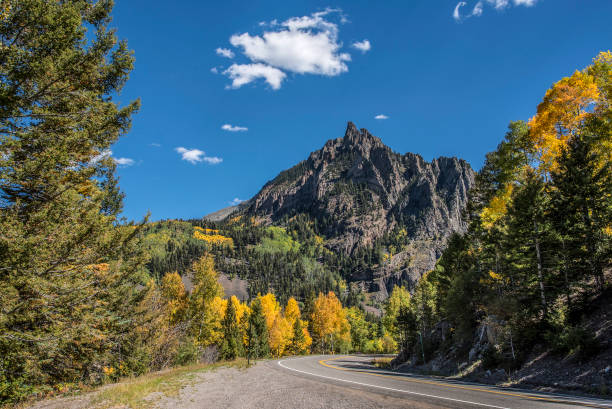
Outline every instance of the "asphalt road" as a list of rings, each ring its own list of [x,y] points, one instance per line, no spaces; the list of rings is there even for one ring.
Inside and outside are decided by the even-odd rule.
[[[325,383],[330,383],[384,396],[405,399],[407,403],[420,403],[447,408],[497,408],[528,409],[551,408],[577,408],[581,407],[600,408],[612,408],[612,401],[556,394],[548,394],[458,381],[434,379],[434,378],[399,373],[379,369],[368,363],[373,359],[367,356],[328,355],[324,356],[310,356],[280,360],[272,363],[285,371]]]

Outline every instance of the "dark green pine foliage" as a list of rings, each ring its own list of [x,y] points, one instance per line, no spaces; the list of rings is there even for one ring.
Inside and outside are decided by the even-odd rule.
[[[268,332],[266,322],[260,299],[255,299],[251,306],[251,312],[249,316],[247,332],[246,353],[248,360],[263,358],[270,355],[270,349],[268,339]]]
[[[121,90],[134,63],[126,43],[118,41],[110,27],[112,1],[75,0],[69,1],[41,0],[2,1],[0,28],[0,248],[0,400],[18,400],[49,385],[83,382],[99,382],[103,377],[102,368],[120,360],[130,367],[130,358],[143,351],[134,343],[145,312],[135,313],[148,289],[142,267],[145,259],[134,239],[138,231],[132,226],[117,226],[122,199],[114,175],[115,164],[107,149],[130,128],[131,116],[139,108],[138,100],[122,108],[112,100]]]
[[[411,345],[415,343],[416,338],[419,327],[416,316],[413,310],[406,306],[400,306],[399,313],[397,319],[397,325],[399,336],[401,350],[408,351]]]
[[[293,335],[290,346],[290,352],[295,355],[299,355],[305,352],[302,347],[305,343],[305,335],[304,335],[302,322],[300,319],[296,319],[293,328]]]
[[[513,294],[508,294],[512,300],[517,302],[528,315],[545,317],[548,312],[550,302],[554,299],[555,291],[551,287],[554,282],[552,275],[556,268],[552,255],[553,247],[551,225],[546,213],[548,198],[546,194],[544,181],[533,171],[527,171],[522,185],[515,188],[506,219],[506,233],[504,239],[504,253],[509,267],[500,273],[510,282],[509,291]]]
[[[552,173],[551,204],[554,225],[561,241],[561,249],[566,261],[564,271],[568,281],[582,280],[586,277],[590,277],[596,281],[599,291],[604,289],[604,270],[610,266],[612,257],[610,227],[612,223],[612,159],[598,154],[595,145],[601,142],[598,135],[607,135],[599,123],[593,121],[581,136],[571,139],[567,148],[561,153],[558,170]],[[581,290],[586,291],[589,287],[585,285]]]
[[[222,322],[223,330],[223,339],[220,350],[220,355],[223,360],[233,360],[242,354],[242,337],[240,328],[237,321],[236,310],[234,304],[231,300],[228,300],[227,310],[224,318]]]

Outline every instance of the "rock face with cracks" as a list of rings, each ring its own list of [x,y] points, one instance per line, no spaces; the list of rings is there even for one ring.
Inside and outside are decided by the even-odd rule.
[[[266,223],[274,224],[284,218],[299,214],[306,214],[319,222],[329,248],[350,255],[359,247],[371,247],[390,234],[402,235],[404,244],[399,248],[386,248],[385,262],[364,270],[354,272],[348,280],[360,283],[365,290],[376,294],[379,299],[385,299],[394,285],[401,282],[414,283],[426,272],[433,268],[449,235],[454,232],[463,232],[467,227],[461,216],[468,200],[468,191],[474,182],[474,172],[466,161],[456,158],[441,157],[428,162],[419,155],[411,153],[401,154],[394,152],[377,137],[349,122],[344,137],[330,140],[321,149],[311,153],[309,157],[290,169],[284,171],[265,185],[257,195],[241,206],[241,211],[256,217]]]

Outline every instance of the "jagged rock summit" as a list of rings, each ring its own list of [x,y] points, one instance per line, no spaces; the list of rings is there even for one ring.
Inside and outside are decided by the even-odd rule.
[[[349,255],[361,247],[384,246],[385,261],[367,270],[353,272],[351,280],[362,284],[365,290],[384,298],[396,282],[414,282],[424,273],[432,268],[440,254],[446,240],[451,233],[465,231],[466,225],[462,218],[462,212],[466,205],[468,191],[474,182],[474,172],[466,161],[455,158],[441,157],[427,163],[420,155],[411,153],[401,154],[394,152],[377,137],[349,122],[344,137],[330,140],[321,149],[311,153],[308,159],[285,171],[266,184],[256,196],[242,206],[242,211],[257,217],[264,222],[274,224],[285,218],[303,213],[316,220],[326,239],[326,246]]]

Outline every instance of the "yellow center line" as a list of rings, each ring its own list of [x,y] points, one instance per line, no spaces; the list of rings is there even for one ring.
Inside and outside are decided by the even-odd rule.
[[[603,406],[579,401],[565,400],[561,400],[545,397],[541,397],[524,394],[498,391],[487,389],[459,385],[455,385],[442,382],[433,381],[429,381],[411,378],[410,379],[400,375],[398,376],[372,373],[368,371],[344,368],[328,364],[326,362],[342,359],[347,357],[338,357],[336,358],[320,360],[318,364],[329,368],[338,370],[361,373],[373,376],[384,377],[408,382],[432,385],[458,389],[483,392],[493,394],[510,396],[523,398],[533,400],[543,400],[549,402],[569,404],[576,403],[589,407],[600,408],[610,408],[610,406]]]

